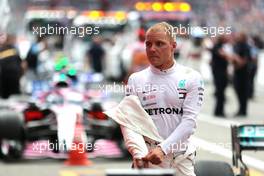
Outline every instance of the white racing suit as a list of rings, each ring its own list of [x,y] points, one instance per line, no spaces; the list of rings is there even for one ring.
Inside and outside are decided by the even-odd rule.
[[[150,168],[174,168],[179,176],[191,176],[195,175],[194,170],[194,163],[195,147],[191,141],[191,136],[194,132],[196,128],[196,120],[203,101],[203,82],[199,73],[191,69],[175,63],[169,70],[159,70],[151,66],[144,70],[133,74],[130,76],[127,89],[127,95],[116,108],[105,113],[121,125],[121,127],[126,145],[133,158],[141,158],[147,155],[149,149],[154,148],[158,144],[166,155],[165,160],[159,165],[151,165]]]

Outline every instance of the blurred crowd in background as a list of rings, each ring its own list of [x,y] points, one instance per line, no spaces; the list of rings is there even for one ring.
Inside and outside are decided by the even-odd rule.
[[[203,0],[199,1],[188,1],[193,4],[194,10],[197,13],[196,17],[197,21],[205,24],[214,26],[217,25],[223,25],[232,26],[235,31],[240,31],[242,30],[248,33],[253,34],[258,34],[263,36],[264,26],[263,22],[264,18],[264,14],[263,10],[264,6],[264,2],[261,0],[219,0],[215,1],[209,0]]]

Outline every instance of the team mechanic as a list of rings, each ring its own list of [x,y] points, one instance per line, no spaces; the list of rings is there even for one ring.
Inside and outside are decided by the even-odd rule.
[[[197,116],[202,106],[204,89],[202,79],[199,73],[190,68],[181,65],[174,60],[174,51],[176,47],[176,35],[171,25],[165,22],[161,22],[154,25],[147,30],[145,43],[147,56],[150,63],[149,67],[139,72],[133,73],[129,78],[127,95],[135,95],[139,97],[141,105],[150,116],[158,130],[160,136],[165,139],[162,143],[157,143],[145,138],[145,142],[150,152],[145,156],[141,156],[140,152],[128,144],[136,139],[129,135],[129,131],[125,131],[124,127],[121,127],[125,139],[126,145],[133,158],[133,164],[135,168],[143,168],[153,166],[164,168],[175,168],[177,175],[188,176],[195,176],[194,169],[195,146],[191,141],[191,136],[194,132],[196,128],[196,124]]]

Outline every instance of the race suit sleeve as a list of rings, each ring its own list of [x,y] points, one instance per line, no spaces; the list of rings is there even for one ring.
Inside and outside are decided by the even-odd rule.
[[[126,127],[121,125],[121,129],[125,143],[127,149],[134,159],[140,159],[148,154],[148,149],[145,143],[145,141],[142,135],[135,132]]]
[[[178,127],[173,131],[169,137],[159,144],[165,154],[170,154],[168,153],[176,152],[180,149],[182,142],[182,141],[186,141],[194,132],[196,128],[196,124],[197,116],[200,111],[202,104],[203,100],[204,86],[203,81],[199,73],[198,72],[194,72],[194,73],[190,79],[189,83],[187,86],[187,94],[182,106],[183,110],[182,120]]]

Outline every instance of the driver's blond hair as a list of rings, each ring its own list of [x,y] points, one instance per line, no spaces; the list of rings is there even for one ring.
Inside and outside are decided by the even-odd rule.
[[[176,42],[176,34],[174,30],[173,26],[166,22],[159,22],[161,23],[157,23],[152,26],[147,30],[146,34],[150,32],[165,32],[166,35],[170,41],[175,42]]]

